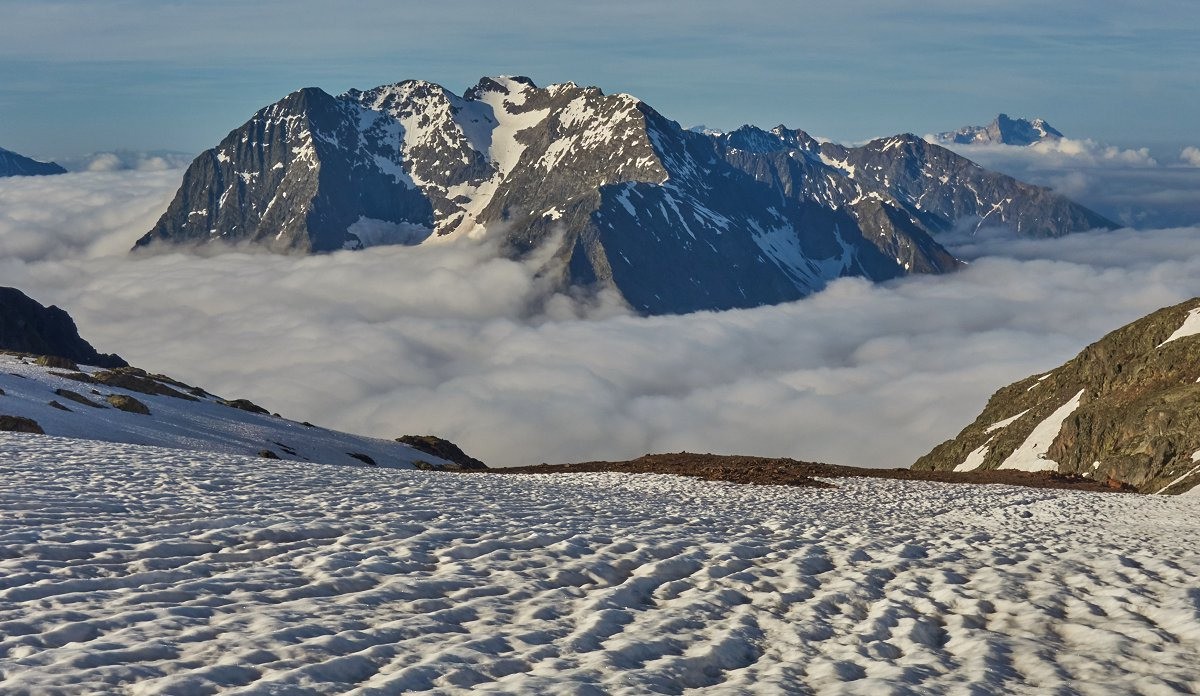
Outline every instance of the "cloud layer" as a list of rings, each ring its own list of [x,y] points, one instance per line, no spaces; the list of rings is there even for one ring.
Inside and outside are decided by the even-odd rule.
[[[0,282],[67,308],[96,347],[231,397],[246,397],[291,417],[381,437],[430,432],[448,437],[492,465],[628,457],[651,451],[682,450],[778,455],[870,466],[904,466],[967,424],[997,387],[1058,364],[1106,332],[1159,307],[1200,293],[1200,230],[1123,231],[1039,241],[1011,241],[984,235],[961,240],[957,252],[973,261],[966,270],[949,276],[912,278],[882,285],[847,278],[807,301],[749,310],[651,318],[634,317],[608,304],[584,308],[561,296],[544,306],[536,301],[542,291],[525,265],[495,258],[486,247],[385,248],[301,258],[235,253],[205,259],[176,253],[135,259],[123,253],[160,213],[180,175],[173,172],[84,173],[0,183]]]

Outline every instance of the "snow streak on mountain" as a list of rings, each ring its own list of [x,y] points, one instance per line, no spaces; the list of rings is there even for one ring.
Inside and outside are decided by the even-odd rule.
[[[333,97],[317,88],[305,88],[264,109],[192,163],[170,208],[137,245],[251,244],[279,252],[319,252],[384,244],[429,244],[488,237],[506,257],[521,258],[540,248],[547,253],[542,273],[556,288],[613,289],[636,311],[653,314],[753,306],[797,299],[844,275],[883,280],[911,273],[941,273],[960,265],[933,237],[965,221],[1010,227],[1023,236],[1054,236],[1114,223],[1049,191],[994,173],[912,135],[880,139],[855,148],[819,142],[799,130],[746,126],[728,134],[689,132],[634,97],[568,83],[541,88],[525,77],[484,78],[460,97],[433,83],[413,80]]]

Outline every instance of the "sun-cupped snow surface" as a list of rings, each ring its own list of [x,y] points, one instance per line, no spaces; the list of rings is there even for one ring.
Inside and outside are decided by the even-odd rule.
[[[1036,426],[1027,438],[998,468],[1003,469],[1013,469],[1031,472],[1044,471],[1057,471],[1059,466],[1056,461],[1045,458],[1050,446],[1060,432],[1064,422],[1080,405],[1084,392],[1082,388],[1076,395]]]
[[[279,458],[335,464],[365,465],[371,460],[376,466],[411,468],[417,460],[444,465],[442,460],[394,441],[355,435],[227,406],[212,394],[188,400],[172,396],[154,395],[100,384],[92,385],[62,376],[71,372],[34,365],[31,358],[0,354],[0,415],[18,416],[32,419],[49,435],[224,453],[255,455],[267,449]],[[149,414],[133,413],[110,407],[108,395],[130,396],[147,407]],[[90,402],[90,406],[62,395],[62,389]],[[96,373],[94,368],[83,367],[85,371]]]
[[[615,694],[677,693],[956,694],[976,693],[1139,694],[1200,690],[1200,608],[1195,586],[1200,564],[1193,541],[1200,530],[1200,499],[857,479],[836,479],[837,489],[740,486],[658,475],[499,476],[339,467],[0,433],[0,693],[428,693]]]
[[[1183,323],[1176,331],[1158,346],[1159,347],[1178,339],[1200,334],[1200,307],[1190,310]]]

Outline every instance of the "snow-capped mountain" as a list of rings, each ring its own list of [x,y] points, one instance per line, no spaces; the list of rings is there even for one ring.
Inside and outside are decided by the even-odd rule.
[[[74,323],[63,309],[47,308],[12,288],[0,288],[0,430],[208,452],[327,463],[403,468],[428,465],[433,468],[481,468],[483,464],[469,458],[451,444],[433,437],[409,438],[417,447],[395,441],[352,435],[282,418],[244,399],[224,399],[174,379],[128,366],[117,356],[97,353],[76,331]]]
[[[999,144],[1019,146],[1026,146],[1048,140],[1059,140],[1065,136],[1040,117],[1030,120],[1019,118],[1014,119],[1005,114],[1001,113],[987,126],[967,126],[954,131],[941,132],[935,136],[938,142],[949,144]]]
[[[880,139],[855,148],[818,142],[799,130],[746,127],[727,133],[688,131],[634,97],[568,83],[539,88],[526,77],[486,78],[460,96],[427,81],[410,81],[332,96],[316,88],[302,89],[265,108],[192,163],[170,208],[137,245],[251,244],[280,252],[317,252],[384,244],[428,244],[488,236],[506,256],[521,258],[540,248],[549,260],[541,272],[560,287],[612,288],[638,311],[654,314],[761,305],[800,298],[842,275],[884,280],[910,273],[943,273],[960,265],[933,237],[968,219],[1009,227],[1021,235],[1048,236],[1114,224],[1054,193],[981,168],[951,152],[911,135]]]
[[[1200,297],[1160,310],[1109,334],[1057,369],[1027,378],[995,392],[981,415],[955,438],[940,445],[915,463],[913,468],[942,470],[1013,469],[1029,471],[1055,471],[1128,485],[1147,493],[1181,493],[1200,485]]]
[[[0,147],[0,177],[19,176],[53,175],[66,173],[66,169],[54,162],[42,162],[5,149]]]

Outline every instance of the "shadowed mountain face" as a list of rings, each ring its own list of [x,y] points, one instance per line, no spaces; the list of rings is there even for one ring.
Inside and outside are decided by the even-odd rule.
[[[1042,375],[1029,377],[994,393],[981,415],[955,438],[938,446],[914,464],[915,469],[968,471],[998,469],[1060,472],[1128,485],[1147,493],[1182,493],[1200,482],[1200,297],[1166,308],[1106,335],[1063,366]]]
[[[66,169],[53,162],[41,162],[8,150],[0,148],[0,177],[19,176],[53,175],[66,173]]]
[[[1025,146],[1046,140],[1057,140],[1064,137],[1062,133],[1040,118],[1029,120],[1019,118],[1014,119],[1005,114],[1000,114],[987,126],[967,126],[955,131],[944,132],[937,135],[937,140],[944,143],[965,144],[1001,144],[1019,146]]]
[[[128,364],[117,355],[99,353],[85,340],[80,337],[74,321],[65,311],[55,306],[45,307],[13,287],[0,287],[0,350],[55,356],[80,363],[102,367],[122,367]]]
[[[540,88],[523,77],[486,78],[460,96],[429,82],[411,81],[333,96],[314,88],[303,89],[264,109],[192,163],[170,208],[137,246],[249,244],[280,252],[312,253],[384,244],[423,244],[488,237],[510,258],[523,258],[536,249],[547,249],[543,273],[557,289],[613,289],[636,311],[653,314],[754,306],[798,299],[845,275],[886,280],[910,273],[941,273],[960,266],[934,237],[968,220],[1009,227],[1022,236],[1049,236],[1114,224],[1053,193],[986,170],[944,149],[909,135],[877,140],[855,149],[819,142],[798,130],[747,127],[725,134],[687,131],[632,96],[567,83]]]

